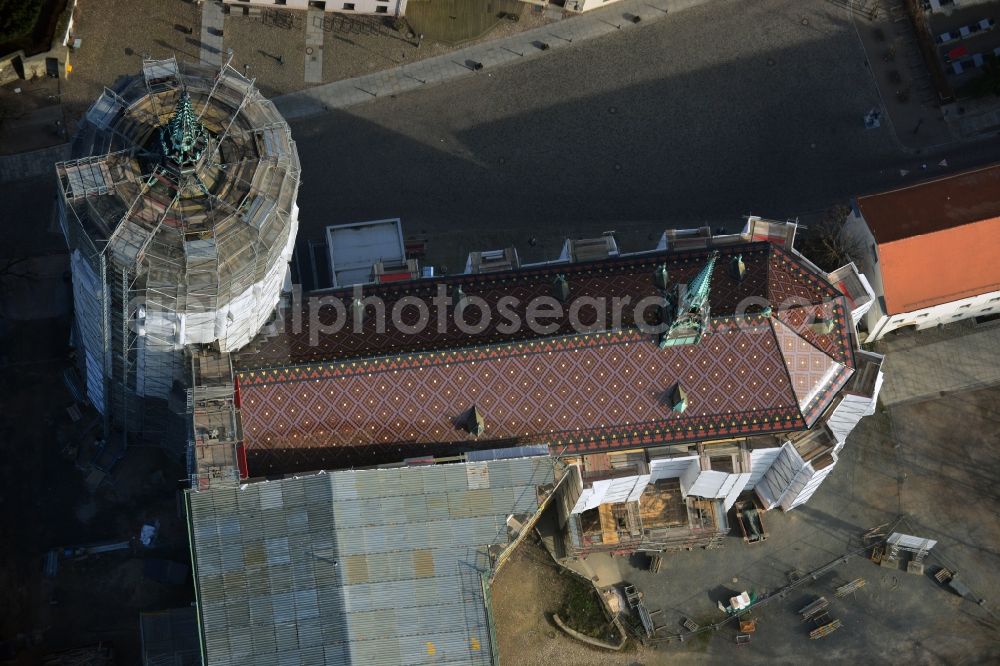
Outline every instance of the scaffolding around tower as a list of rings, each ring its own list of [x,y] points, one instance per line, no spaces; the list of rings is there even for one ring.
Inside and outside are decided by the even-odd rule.
[[[253,82],[227,64],[219,70],[170,60],[144,60],[141,74],[105,91],[88,111],[74,140],[71,160],[57,164],[60,223],[70,249],[76,311],[74,332],[79,368],[90,400],[105,416],[107,428],[157,438],[165,428],[161,416],[182,411],[191,368],[186,356],[192,345],[204,345],[223,353],[237,350],[251,340],[272,315],[284,285],[298,225],[296,199],[300,174],[298,155],[288,127],[274,105],[260,94]]]

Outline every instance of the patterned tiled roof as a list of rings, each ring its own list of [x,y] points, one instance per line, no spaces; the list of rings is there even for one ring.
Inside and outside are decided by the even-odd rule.
[[[349,325],[334,333],[324,332],[312,322],[330,325],[337,315],[330,302],[337,300],[348,318],[352,317],[352,302],[356,294],[350,289],[315,292],[304,300],[300,313],[289,307],[280,323],[283,331],[271,336],[260,336],[233,360],[238,369],[277,367],[346,359],[356,359],[566,335],[574,332],[566,316],[556,321],[559,326],[549,334],[538,334],[525,327],[513,333],[502,333],[497,327],[504,322],[496,316],[480,333],[470,334],[466,330],[478,321],[478,309],[470,306],[465,312],[466,331],[461,330],[448,310],[445,329],[438,331],[438,308],[434,300],[440,284],[449,290],[459,285],[467,298],[479,297],[496,313],[499,300],[513,295],[521,304],[509,309],[524,321],[526,304],[534,298],[553,295],[553,281],[558,274],[566,275],[572,300],[585,297],[630,298],[632,303],[658,294],[653,277],[656,267],[666,262],[671,283],[690,283],[707,263],[706,251],[664,252],[608,260],[477,275],[459,275],[384,285],[365,285],[361,297],[378,296],[383,299],[387,315],[403,298],[420,298],[428,305],[429,325],[416,335],[388,328],[380,334],[372,308],[358,333]],[[722,249],[711,280],[710,306],[713,317],[733,316],[743,298],[756,297],[778,304],[793,296],[815,304],[838,294],[821,276],[814,274],[782,249],[762,241]],[[744,280],[738,282],[727,273],[733,256],[741,254],[749,270]],[[420,317],[413,307],[401,309],[404,324],[415,325]],[[581,324],[596,324],[596,312],[589,307],[580,309]],[[625,307],[621,327],[633,327],[632,307]],[[613,313],[609,306],[603,325],[611,329]],[[311,299],[319,306],[311,310]]]
[[[352,333],[331,337],[316,353],[318,361],[258,368],[245,360],[276,359],[275,339],[294,345],[298,337],[273,338],[248,357],[241,357],[239,377],[244,437],[251,471],[254,475],[396,460],[423,455],[529,443],[548,443],[555,452],[595,451],[809,428],[851,375],[854,363],[844,297],[794,256],[765,243],[723,250],[712,275],[712,322],[699,344],[659,349],[654,334],[642,333],[628,322],[623,330],[511,340],[494,331],[463,337],[437,333],[408,341],[388,335],[376,343]],[[667,260],[671,282],[693,277],[705,263],[707,252],[678,255],[655,254],[624,260],[556,267],[570,281],[574,297],[585,294],[639,297],[656,293],[652,276],[655,266]],[[463,292],[480,294],[488,301],[513,292],[523,299],[551,293],[553,268],[476,281],[464,276]],[[689,397],[685,411],[673,412],[668,395],[679,382]],[[741,252],[749,272],[741,282],[726,271],[732,256]],[[476,438],[464,425],[473,406],[482,414],[486,430]],[[811,311],[834,323],[829,333],[818,332],[803,322]],[[749,296],[758,299],[745,318],[736,316],[738,303]],[[411,283],[409,293],[434,287]],[[774,314],[769,318],[760,311],[773,302]],[[780,310],[794,296],[796,308]],[[387,293],[406,296],[406,288]]]

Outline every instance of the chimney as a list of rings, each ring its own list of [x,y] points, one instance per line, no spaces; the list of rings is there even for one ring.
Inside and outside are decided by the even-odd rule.
[[[742,254],[733,257],[731,265],[731,271],[732,275],[738,282],[742,282],[745,278],[747,273],[747,268],[742,258]]]
[[[674,387],[670,394],[670,402],[673,413],[683,413],[686,409],[688,405],[688,400],[686,392],[678,381],[678,383]]]
[[[834,321],[825,318],[819,313],[810,325],[813,332],[819,335],[827,335],[833,332],[834,326]]]
[[[564,274],[558,274],[553,284],[553,295],[560,302],[565,303],[569,298],[570,289],[569,284]]]
[[[654,283],[659,290],[666,291],[669,284],[669,276],[666,263],[658,265],[654,272]]]
[[[366,308],[361,298],[355,298],[352,302],[351,306],[352,308],[353,321],[363,326]]]
[[[485,432],[485,422],[482,414],[474,404],[466,415],[461,427],[477,438]]]
[[[451,290],[451,302],[454,308],[455,316],[460,317],[462,316],[466,303],[466,296],[461,286],[462,285],[454,285]]]

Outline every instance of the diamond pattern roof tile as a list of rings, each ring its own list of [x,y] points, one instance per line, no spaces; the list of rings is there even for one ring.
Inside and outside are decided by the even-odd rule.
[[[522,444],[547,443],[554,452],[597,451],[770,432],[800,430],[809,427],[851,375],[854,366],[849,324],[842,295],[811,269],[780,248],[758,243],[725,249],[712,275],[712,319],[707,333],[699,344],[658,349],[654,335],[642,333],[626,322],[625,330],[569,335],[562,328],[555,334],[518,340],[486,332],[471,336],[448,331],[405,339],[388,333],[379,340],[350,332],[320,338],[319,361],[288,365],[299,352],[285,354],[286,364],[266,369],[254,364],[281,357],[281,347],[301,343],[298,335],[275,338],[266,354],[251,354],[238,373],[246,451],[252,475],[271,474],[348,464],[387,462],[409,457]],[[693,278],[705,264],[705,251],[559,267],[574,287],[574,295],[653,295],[655,266],[667,259],[671,282]],[[552,280],[543,270],[486,279],[480,276],[462,286],[467,296],[478,292],[488,303],[510,293],[548,295]],[[462,419],[474,405],[483,415],[486,430],[477,437],[469,432]],[[689,406],[682,413],[672,410],[668,394],[679,382],[687,392]],[[737,252],[742,254],[748,271],[741,281],[726,269]],[[826,335],[810,328],[811,314],[834,322]],[[745,298],[756,297],[747,315],[736,316]],[[760,312],[768,302],[777,304],[770,319]],[[403,298],[407,289],[387,290],[390,298]],[[434,292],[434,286],[413,284],[408,289]],[[791,302],[801,305],[784,311],[779,305]]]

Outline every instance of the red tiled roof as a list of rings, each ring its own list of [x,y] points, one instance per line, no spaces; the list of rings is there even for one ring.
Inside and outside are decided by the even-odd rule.
[[[919,183],[887,192],[859,197],[856,204],[879,245],[954,228],[1000,216],[1000,164]]]
[[[877,242],[886,311],[889,315],[905,313],[1000,289],[1000,264],[997,260],[1000,245],[1000,164],[878,194],[858,198],[858,207]]]
[[[594,262],[560,265],[479,275],[458,275],[386,285],[365,285],[361,297],[378,296],[384,300],[386,314],[404,297],[418,297],[428,304],[430,325],[417,334],[407,334],[388,326],[382,334],[376,330],[377,320],[370,308],[359,333],[350,324],[335,333],[311,332],[312,320],[328,325],[335,321],[335,310],[329,304],[311,312],[309,299],[304,299],[298,328],[295,324],[296,313],[289,309],[281,322],[283,330],[274,336],[260,336],[234,358],[236,369],[279,367],[344,359],[355,359],[567,335],[575,332],[566,317],[556,320],[558,327],[546,336],[523,327],[515,333],[501,333],[496,326],[503,321],[494,316],[488,327],[474,335],[460,329],[448,310],[446,330],[437,330],[438,312],[434,299],[439,285],[460,286],[467,297],[480,297],[496,314],[498,301],[508,295],[520,299],[520,305],[510,310],[524,321],[526,304],[538,296],[551,296],[555,275],[564,274],[570,285],[571,300],[588,297],[629,298],[632,304],[658,294],[652,275],[658,265],[667,263],[671,283],[689,283],[706,263],[705,250],[677,253],[658,253]],[[742,300],[753,296],[778,305],[793,297],[816,303],[839,294],[831,285],[782,250],[763,241],[722,249],[713,280],[710,300],[713,317],[733,315]],[[337,300],[349,318],[354,294],[350,288],[310,294],[329,301]],[[732,257],[741,253],[749,271],[741,283],[726,274]],[[596,313],[589,307],[580,309],[581,324],[596,324]],[[419,321],[415,308],[402,309],[404,324],[413,325]],[[478,309],[469,306],[463,320],[470,326],[478,321]],[[634,327],[631,306],[624,309],[622,328]],[[610,306],[602,328],[612,328],[612,314]]]
[[[909,312],[994,291],[1000,291],[1000,216],[972,224],[896,241],[879,246],[879,255],[886,313],[890,315]]]
[[[239,375],[244,437],[252,474],[343,465],[345,453],[354,464],[518,443],[550,443],[555,451],[592,451],[808,428],[852,374],[853,356],[843,296],[788,253],[763,243],[741,248],[749,273],[742,283],[728,276],[725,257],[720,257],[712,283],[713,324],[699,344],[659,349],[654,336],[633,329],[482,344],[487,332],[470,339],[475,346],[457,350],[454,345],[470,336],[414,339],[414,352],[350,360],[364,342],[345,335],[359,346],[347,350],[330,342],[319,354],[349,358],[265,369],[246,367]],[[659,255],[587,265],[558,267],[579,295],[653,293],[652,268],[668,258],[672,280],[692,277],[705,264],[705,251],[680,257]],[[527,275],[509,274],[503,279],[467,283],[463,291],[497,299],[499,293],[550,294],[552,276],[541,270]],[[796,298],[805,305],[791,310],[776,310],[773,319],[753,314],[744,322],[732,316],[741,297],[757,296],[761,304]],[[477,438],[457,425],[474,404],[485,419],[485,432]],[[833,333],[820,336],[802,323],[809,311],[818,311],[835,322]],[[672,413],[667,396],[678,381],[689,395],[687,411]],[[420,351],[420,347],[437,342],[438,351]],[[273,348],[262,358],[275,359]]]

